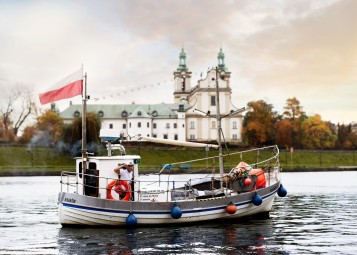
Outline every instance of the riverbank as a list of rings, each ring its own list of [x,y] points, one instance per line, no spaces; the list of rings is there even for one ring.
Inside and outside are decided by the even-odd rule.
[[[2,145],[0,148],[0,176],[59,176],[62,171],[74,171],[74,158],[67,154],[59,152],[56,148],[48,148],[21,146],[14,146]],[[300,172],[323,171],[357,171],[357,155],[356,151],[299,150],[295,150],[293,154],[286,150],[280,150],[280,162],[283,172]],[[140,174],[153,173],[157,173],[164,165],[168,163],[188,161],[194,158],[200,158],[217,156],[217,150],[212,150],[207,152],[203,149],[197,149],[178,147],[128,146],[126,149],[127,154],[141,155],[140,168]],[[218,169],[217,160],[213,161],[194,162],[186,164],[187,168],[185,170],[182,165],[175,165],[175,168],[171,169],[171,174],[180,173],[205,173],[197,170],[202,169]],[[227,172],[240,161],[250,162],[252,158],[247,157],[243,158],[238,154],[233,155],[239,149],[231,149],[223,154],[232,153],[225,159],[225,172]],[[212,172],[210,170],[205,172]]]

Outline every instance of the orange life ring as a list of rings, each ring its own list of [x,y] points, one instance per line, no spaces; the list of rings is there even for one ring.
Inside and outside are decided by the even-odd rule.
[[[120,200],[123,200],[128,201],[131,197],[131,188],[130,184],[126,181],[120,180],[113,180],[108,184],[107,191],[107,199],[115,200],[111,193],[112,189],[113,189],[118,193],[125,193],[125,196]],[[125,190],[121,187],[124,186]]]

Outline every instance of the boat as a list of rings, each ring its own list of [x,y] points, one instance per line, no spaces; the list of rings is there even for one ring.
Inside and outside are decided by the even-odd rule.
[[[123,136],[110,129],[100,131],[100,138],[107,148],[107,156],[101,156],[89,155],[82,146],[82,157],[75,158],[76,164],[76,170],[72,172],[62,171],[60,183],[61,189],[58,196],[59,214],[59,221],[62,226],[80,225],[85,226],[105,226],[126,227],[141,226],[203,223],[211,221],[227,221],[259,216],[267,217],[272,209],[273,203],[276,196],[284,197],[288,193],[281,182],[281,170],[279,160],[279,149],[276,145],[223,154],[220,130],[219,97],[217,92],[218,109],[216,117],[218,124],[218,144],[206,144],[145,137],[141,137],[141,141],[152,142],[164,142],[179,146],[201,147],[206,149],[217,149],[218,153],[214,156],[177,162],[171,162],[164,164],[152,175],[141,175],[139,168],[141,160],[140,155],[127,155],[123,143],[116,143],[121,140]],[[131,181],[118,180],[118,175],[112,170],[118,165],[130,164],[134,164],[133,177]],[[183,171],[198,169],[205,169],[205,174],[187,174],[174,175],[175,169]],[[85,124],[81,133],[85,134]],[[84,95],[83,105],[86,106]]]

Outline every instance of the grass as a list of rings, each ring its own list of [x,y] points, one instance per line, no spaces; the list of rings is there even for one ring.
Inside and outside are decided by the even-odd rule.
[[[357,166],[357,151],[335,151],[313,150],[310,151],[296,151],[292,154],[289,152],[283,151],[280,155],[280,162],[282,167],[286,169],[303,169],[326,168],[334,168],[346,166]]]
[[[40,148],[34,147],[34,148],[18,146],[0,146],[0,171],[24,170],[25,171],[37,171],[41,170],[54,171],[69,169],[73,167],[74,163],[73,158],[66,154],[60,153],[55,150],[51,148]]]
[[[13,171],[27,171],[25,172],[48,171],[70,170],[74,169],[74,160],[70,155],[58,152],[53,148],[42,148],[36,147],[32,148],[25,146],[0,146],[0,172]],[[311,169],[318,169],[335,168],[343,166],[356,166],[357,162],[357,153],[354,151],[303,151],[295,150],[293,154],[282,149],[280,156],[280,162],[283,169],[288,171],[294,169],[304,170]],[[202,158],[207,156],[217,156],[217,151],[209,151],[207,155],[203,149],[186,149],[170,147],[169,148],[157,147],[137,147],[135,148],[127,148],[127,154],[136,154],[141,156],[141,161],[140,168],[148,170],[159,169],[166,163],[180,162],[197,158]],[[242,160],[250,162],[255,155],[250,155],[240,158],[240,154],[237,154],[225,160],[226,167],[229,169]],[[186,163],[196,169],[208,167],[213,167],[218,168],[218,159],[213,160],[190,163]],[[107,153],[103,151],[103,156]]]

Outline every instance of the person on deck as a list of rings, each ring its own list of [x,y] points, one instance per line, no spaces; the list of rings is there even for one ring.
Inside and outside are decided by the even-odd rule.
[[[134,165],[131,161],[129,164],[118,164],[118,167],[114,168],[114,172],[118,174],[118,179],[129,183],[131,188],[130,192],[134,192],[133,191],[134,186],[132,181],[133,177],[133,171]],[[121,192],[123,191],[121,189],[117,189],[119,190],[116,190],[119,194],[121,200],[125,195],[125,192]],[[118,188],[120,186],[119,184]],[[131,198],[132,200],[132,197]]]
[[[132,162],[128,163],[130,164],[118,164],[118,167],[114,168],[114,172],[118,174],[118,179],[126,181],[131,181],[133,177],[133,168],[134,166]]]

